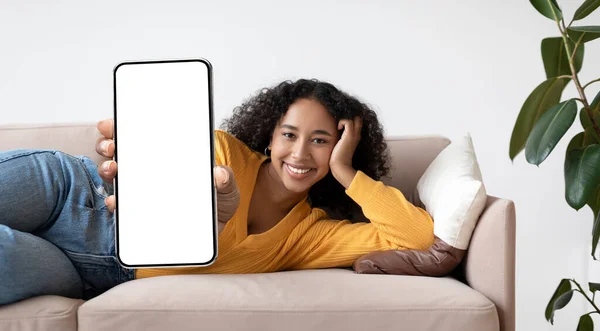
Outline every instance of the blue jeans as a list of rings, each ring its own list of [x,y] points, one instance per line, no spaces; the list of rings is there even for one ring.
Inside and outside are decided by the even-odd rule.
[[[104,203],[108,191],[112,190],[112,185],[105,183],[98,174],[96,163],[84,156],[72,156],[60,151],[22,149],[0,152],[0,305],[16,302],[31,297],[43,295],[57,295],[74,298],[90,299],[119,284],[134,278],[134,270],[120,267],[115,256],[115,218]]]

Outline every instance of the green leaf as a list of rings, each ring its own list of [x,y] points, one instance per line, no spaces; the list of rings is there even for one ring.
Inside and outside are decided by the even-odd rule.
[[[586,129],[590,127],[592,127],[592,123],[590,119],[590,118],[585,110],[585,108],[581,108],[579,117],[581,122],[582,128]],[[600,112],[596,112],[595,118],[596,122],[600,125]]]
[[[590,105],[590,109],[591,108],[593,112],[600,112],[600,90]]]
[[[596,187],[600,182],[600,145],[595,144],[587,146],[583,149],[574,149],[568,152],[565,159],[565,178],[566,200],[571,207],[578,210],[584,206]]]
[[[545,313],[546,320],[553,324],[554,312],[566,306],[570,300],[572,296],[573,292],[570,281],[567,279],[562,279],[550,300],[546,308]]]
[[[559,21],[562,17],[562,13],[558,6],[555,0],[530,0],[530,2],[535,8],[539,12],[546,17],[555,21]]]
[[[558,310],[564,308],[570,301],[572,297],[574,290],[572,290],[565,293],[558,297],[554,303],[554,310]]]
[[[600,143],[600,138],[595,131],[592,126],[592,122],[585,109],[582,109],[580,113],[580,119],[582,126],[586,131],[586,135],[596,138],[591,141],[595,141],[596,143]],[[590,105],[594,119],[597,125],[600,126],[600,90]]]
[[[592,209],[594,216],[597,216],[600,211],[600,186],[599,184],[591,195],[586,204]],[[580,132],[572,138],[567,147],[566,151],[567,155],[571,150],[576,149],[583,149],[590,144],[584,144],[585,132]],[[587,129],[588,132],[592,129]]]
[[[544,113],[536,123],[532,131],[527,140],[525,150],[527,161],[532,164],[537,165],[541,164],[550,154],[560,140],[572,125],[577,115],[577,105],[575,99],[570,99],[554,106]]]
[[[587,202],[587,205],[592,209],[594,216],[597,216],[600,212],[600,185],[598,185],[595,190],[590,197]]]
[[[586,17],[591,13],[598,7],[600,6],[600,0],[586,0],[576,11],[574,15],[573,21],[578,20],[580,20]]]
[[[569,27],[567,30],[569,35],[575,42],[582,43],[588,42],[595,39],[600,37],[600,26],[582,26],[578,27]]]
[[[597,134],[592,126],[590,126],[585,129],[584,133],[583,142],[583,146],[586,147],[593,144],[600,144],[600,138],[599,140]]]
[[[564,44],[562,37],[552,37],[543,39],[541,45],[541,49],[543,61],[547,78],[557,77],[563,75],[572,75],[567,53]],[[576,72],[580,71],[583,63],[584,53],[584,44],[582,44],[578,47],[574,61]],[[573,41],[568,40],[571,52],[574,50],[575,45]]]
[[[572,138],[568,145],[566,152],[567,153],[574,149],[582,149],[586,146],[583,145],[584,132],[580,132]]]
[[[593,225],[592,242],[592,256],[596,261],[595,254],[599,240],[600,238],[600,213],[595,213],[597,214]]]
[[[581,316],[576,330],[579,331],[593,331],[594,329],[593,321],[589,314],[587,314]]]
[[[590,292],[594,292],[600,290],[600,283],[591,283],[590,281],[589,286],[589,288]]]
[[[524,103],[520,111],[511,136],[509,151],[509,157],[513,160],[524,148],[529,135],[538,119],[551,107],[559,103],[563,91],[570,79],[562,78],[550,78],[539,85],[533,90]]]

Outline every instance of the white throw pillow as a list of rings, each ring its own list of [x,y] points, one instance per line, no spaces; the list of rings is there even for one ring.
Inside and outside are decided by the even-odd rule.
[[[420,199],[428,212],[434,220],[434,234],[448,244],[459,249],[467,249],[473,231],[486,204],[487,195],[474,150],[471,135],[466,136],[456,139],[437,156],[427,169],[417,184],[417,189]]]

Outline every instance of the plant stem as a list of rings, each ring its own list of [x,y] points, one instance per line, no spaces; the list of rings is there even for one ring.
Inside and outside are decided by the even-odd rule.
[[[575,45],[572,55],[570,58],[570,62],[574,61],[574,58],[576,54],[578,48],[578,46],[579,48],[581,37],[579,41],[578,39],[578,41]],[[584,35],[583,33],[582,36]]]
[[[600,137],[600,128],[596,122],[591,109],[585,95],[578,78],[577,73],[574,66],[573,59],[569,45],[567,41],[567,36],[566,31],[561,30],[560,22],[559,20],[555,20],[563,38],[563,41],[569,62],[570,70],[571,68],[572,78],[580,96],[585,109],[592,123],[592,125],[598,137]],[[564,26],[564,20],[563,23]]]
[[[564,18],[560,21],[562,24],[562,30],[559,24],[559,29],[561,32],[561,34],[566,34],[567,28],[564,23]],[[571,40],[572,42],[573,40],[568,35],[567,33],[567,38]],[[573,21],[571,21],[569,25],[570,28],[570,24],[571,25]]]
[[[585,34],[586,33],[582,34],[575,44],[575,45],[572,56],[570,58],[570,62],[574,61],[574,58],[576,54],[577,49],[582,42],[583,37]]]
[[[593,83],[600,81],[600,78],[593,80],[584,85],[582,88],[585,90],[585,88]]]
[[[573,279],[571,279],[579,289],[578,292],[579,292],[584,295],[584,296],[590,303],[599,314],[600,312],[600,310],[596,305],[587,295],[583,290],[579,284]]]

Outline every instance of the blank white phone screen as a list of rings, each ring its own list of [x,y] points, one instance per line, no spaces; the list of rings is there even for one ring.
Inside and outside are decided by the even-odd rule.
[[[115,159],[118,165],[118,172],[114,182],[117,202],[116,215],[116,238],[117,256],[123,267],[136,268],[167,266],[199,266],[212,264],[217,256],[216,215],[216,202],[212,168],[214,164],[211,83],[211,66],[207,60],[189,60],[122,63],[114,69]]]

